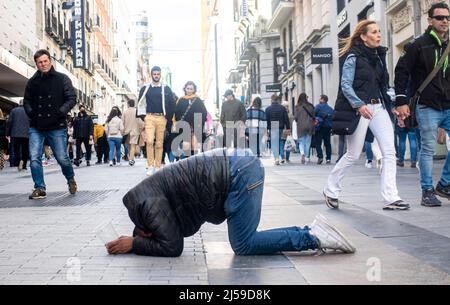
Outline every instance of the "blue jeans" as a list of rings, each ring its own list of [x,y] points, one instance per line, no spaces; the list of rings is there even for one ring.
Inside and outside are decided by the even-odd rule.
[[[120,162],[121,160],[121,152],[122,138],[117,138],[109,137],[108,140],[110,150],[109,153],[109,159],[111,162],[114,158],[114,148],[116,148],[116,158],[117,162]]]
[[[417,109],[417,118],[419,125],[421,138],[420,169],[422,191],[429,190],[434,188],[432,179],[433,161],[433,157],[435,153],[437,134],[439,127],[444,129],[450,135],[450,110],[440,111],[420,105]],[[446,162],[444,166],[440,182],[444,186],[450,186],[450,152],[447,156]]]
[[[280,155],[282,160],[289,160],[290,158],[290,151],[286,151],[285,149],[286,139],[281,139],[280,142]]]
[[[284,146],[283,141],[281,138],[281,132],[278,130],[273,130],[275,131],[271,131],[271,147],[275,160],[279,160],[277,159],[281,156],[283,159],[284,157]]]
[[[317,239],[309,234],[310,229],[306,227],[302,229],[298,227],[281,228],[258,232],[257,229],[260,221],[262,200],[264,183],[264,169],[259,159],[255,157],[250,152],[245,156],[232,156],[229,161],[230,167],[231,184],[229,194],[224,206],[228,224],[228,231],[230,243],[233,250],[237,255],[244,255],[275,254],[284,251],[299,251],[317,249],[318,245]]]
[[[299,143],[299,149],[301,154],[306,156],[306,158],[310,158],[310,152],[312,137],[312,135],[306,135],[302,137],[301,137],[298,139]]]
[[[400,162],[404,162],[405,155],[406,149],[406,141],[407,137],[409,138],[410,148],[411,158],[411,162],[416,162],[417,160],[417,150],[416,131],[415,129],[401,128],[398,127],[396,131],[399,138],[398,149],[398,158]]]
[[[67,151],[67,133],[66,129],[61,129],[42,132],[34,128],[30,128],[29,133],[29,145],[32,177],[35,185],[34,188],[39,189],[46,190],[46,187],[44,179],[44,174],[42,164],[42,157],[44,150],[44,141],[47,140],[59,165],[61,166],[62,172],[68,182],[75,177],[74,171]]]
[[[367,161],[373,161],[374,157],[374,156],[372,148],[372,143],[367,141],[365,141],[364,146],[366,154],[366,157]]]

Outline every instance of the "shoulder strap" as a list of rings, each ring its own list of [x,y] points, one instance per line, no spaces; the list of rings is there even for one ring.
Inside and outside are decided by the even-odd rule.
[[[440,59],[436,66],[428,76],[419,88],[416,94],[417,95],[421,95],[422,93],[425,89],[431,82],[437,74],[442,67],[446,59],[450,53],[450,40],[444,53]]]
[[[194,102],[191,104],[190,102],[185,112],[180,119],[180,121],[183,121],[190,110]]]
[[[146,96],[146,94],[147,94],[150,87],[150,84],[148,84],[147,83],[146,88],[143,95],[139,101],[138,104],[141,103]]]

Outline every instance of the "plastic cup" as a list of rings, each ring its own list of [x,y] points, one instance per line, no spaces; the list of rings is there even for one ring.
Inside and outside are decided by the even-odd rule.
[[[114,228],[111,222],[107,222],[107,223],[100,224],[94,231],[95,235],[102,241],[104,245],[108,244],[110,242],[119,238],[118,234]]]

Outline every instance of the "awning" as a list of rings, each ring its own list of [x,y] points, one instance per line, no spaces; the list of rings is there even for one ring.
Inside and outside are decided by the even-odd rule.
[[[7,96],[1,95],[0,96],[0,107],[4,113],[9,113],[10,111],[18,106],[18,101],[16,101],[12,98]]]

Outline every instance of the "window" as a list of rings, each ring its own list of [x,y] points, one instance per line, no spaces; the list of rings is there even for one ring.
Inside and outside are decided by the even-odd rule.
[[[346,1],[344,0],[337,0],[337,14],[338,14],[342,11],[343,11],[346,5]]]

